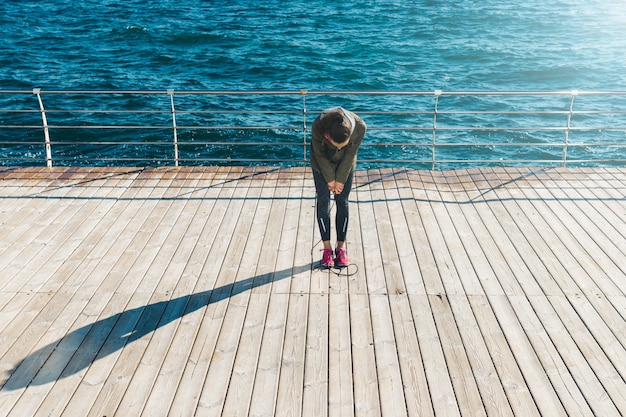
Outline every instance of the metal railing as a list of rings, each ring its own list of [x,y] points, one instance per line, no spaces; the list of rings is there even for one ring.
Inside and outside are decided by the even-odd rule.
[[[546,92],[426,91],[193,91],[157,90],[108,91],[96,90],[65,91],[36,89],[29,90],[0,90],[0,165],[154,165],[249,164],[294,165],[307,164],[310,141],[310,123],[323,108],[339,105],[357,112],[368,124],[368,133],[359,153],[360,164],[367,166],[403,165],[434,169],[491,165],[624,165],[626,161],[626,91],[550,91]]]

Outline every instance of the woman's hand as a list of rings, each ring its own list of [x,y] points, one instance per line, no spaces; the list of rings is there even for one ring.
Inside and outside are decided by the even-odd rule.
[[[336,194],[341,194],[344,188],[344,184],[336,181],[332,181],[327,184],[328,186],[329,191]]]

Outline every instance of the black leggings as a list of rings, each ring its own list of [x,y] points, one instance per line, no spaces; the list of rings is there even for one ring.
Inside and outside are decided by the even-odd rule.
[[[321,173],[313,170],[313,173],[317,196],[316,209],[317,220],[322,241],[329,241],[331,233],[330,228],[330,192],[326,181]],[[352,187],[353,172],[350,172],[341,194],[335,194],[336,212],[335,223],[337,234],[337,241],[345,242],[346,238],[349,216],[348,198]]]

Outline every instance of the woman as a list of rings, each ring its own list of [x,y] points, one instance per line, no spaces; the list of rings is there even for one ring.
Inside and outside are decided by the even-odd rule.
[[[366,131],[366,125],[362,119],[354,113],[339,107],[335,107],[323,111],[314,121],[312,125],[311,165],[315,182],[317,198],[316,215],[324,247],[322,261],[322,266],[328,268],[336,266],[343,267],[350,265],[345,245],[349,215],[348,200],[352,185],[353,174],[356,164],[358,150]],[[333,251],[330,238],[330,193],[335,193],[336,213],[335,223],[337,239],[333,258]]]

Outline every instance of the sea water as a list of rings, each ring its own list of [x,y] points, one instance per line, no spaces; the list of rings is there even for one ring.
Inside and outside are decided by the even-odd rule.
[[[40,88],[50,90],[272,90],[407,91],[483,91],[626,90],[626,2],[622,0],[531,0],[502,2],[493,0],[404,1],[396,0],[348,0],[340,1],[300,0],[265,2],[250,0],[139,0],[65,1],[3,0],[0,4],[0,29],[3,35],[0,50],[0,90]],[[0,142],[10,141],[14,134],[0,128]],[[357,110],[368,111],[366,99],[354,104]],[[392,122],[373,118],[368,126],[388,124]],[[11,124],[10,116],[3,115],[0,124]],[[390,132],[376,139],[395,140]]]

